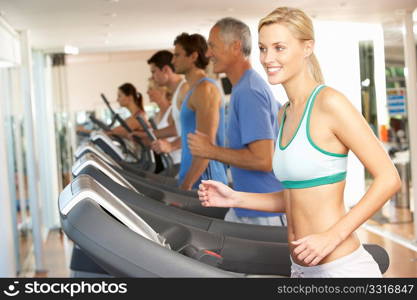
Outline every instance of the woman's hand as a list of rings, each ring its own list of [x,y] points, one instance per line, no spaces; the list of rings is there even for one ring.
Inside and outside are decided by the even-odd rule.
[[[153,151],[157,152],[158,154],[165,153],[169,153],[173,151],[171,143],[166,140],[162,139],[159,139],[151,143],[151,147]]]
[[[237,192],[232,189],[226,185],[220,182],[211,180],[203,180],[199,187],[198,193],[200,201],[202,206],[209,207],[233,207],[236,203],[236,198]]]
[[[296,241],[292,241],[291,244],[296,246],[293,252],[293,257],[309,266],[313,266],[317,265],[320,261],[332,252],[338,246],[341,241],[338,236],[329,232],[325,232],[323,233],[309,235]]]

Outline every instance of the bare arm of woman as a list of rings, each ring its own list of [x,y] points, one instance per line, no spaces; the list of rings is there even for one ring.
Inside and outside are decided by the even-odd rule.
[[[210,180],[202,182],[199,187],[198,195],[202,205],[208,207],[232,207],[249,209],[270,212],[285,212],[286,207],[283,195],[283,191],[271,193],[248,193],[235,191],[222,183],[215,181]],[[284,110],[284,105],[278,113],[278,122],[280,121]]]
[[[393,194],[399,190],[401,183],[397,170],[364,118],[354,107],[345,96],[334,90],[328,88],[322,100],[317,102],[321,114],[323,114],[331,120],[331,129],[334,134],[341,142],[356,155],[365,167],[371,174],[374,180],[371,186],[358,203],[342,218],[327,231],[323,233],[307,236],[292,243],[298,246],[293,250],[299,259],[310,265],[316,265],[350,235],[362,224],[370,218]]]
[[[203,181],[202,182],[199,187],[198,194],[202,205],[206,207],[214,206],[217,207],[226,207],[243,208],[268,212],[285,212],[285,204],[283,195],[283,191],[271,193],[248,193],[235,191],[226,185],[220,182],[211,180]]]
[[[159,154],[162,153],[169,153],[182,148],[181,139],[181,137],[179,137],[174,140],[175,141],[170,142],[165,139],[158,139],[151,144],[152,150],[153,150]]]
[[[154,130],[154,134],[155,134],[157,138],[165,138],[174,136],[178,136],[178,134],[175,125],[174,120],[172,116],[172,112],[171,112],[168,118],[168,126],[157,130]]]
[[[122,137],[127,138],[129,137],[129,133],[126,130],[126,129],[121,126],[118,126],[107,132],[107,134],[111,135],[112,134],[117,135]],[[139,123],[134,117],[130,117],[126,119],[125,120],[126,123],[133,131],[139,129],[137,128],[141,128]]]

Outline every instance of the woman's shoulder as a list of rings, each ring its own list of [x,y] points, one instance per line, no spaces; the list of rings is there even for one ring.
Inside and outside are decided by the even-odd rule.
[[[348,106],[352,105],[346,96],[341,92],[329,86],[325,86],[317,96],[315,103],[315,106],[321,111],[326,113],[332,113],[338,111],[342,111]]]

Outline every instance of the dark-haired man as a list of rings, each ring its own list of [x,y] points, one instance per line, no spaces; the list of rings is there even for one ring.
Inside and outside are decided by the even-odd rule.
[[[189,87],[184,78],[180,75],[175,73],[172,63],[173,54],[167,50],[160,50],[151,56],[147,61],[152,75],[151,77],[157,85],[166,87],[172,96],[171,100],[172,110],[171,114],[168,119],[168,126],[153,131],[154,134],[159,140],[157,152],[171,153],[175,157],[179,156],[180,159],[181,140],[179,136],[181,132],[181,127],[179,117],[179,111],[184,97]],[[148,138],[147,134],[142,130],[138,130],[133,133],[142,139],[147,140]],[[176,163],[175,158],[173,163]]]
[[[184,33],[176,37],[174,44],[175,47],[173,61],[172,61],[177,74],[184,74],[187,82],[190,88],[184,98],[180,113],[181,127],[182,155],[179,177],[180,188],[184,190],[197,189],[202,179],[211,179],[227,183],[226,173],[224,165],[219,162],[192,156],[188,146],[187,135],[196,131],[206,134],[212,143],[222,146],[224,145],[224,102],[219,88],[214,80],[207,77],[205,69],[209,61],[206,55],[207,47],[207,43],[204,37],[198,34],[191,34]],[[158,142],[155,142],[154,149],[158,147]]]

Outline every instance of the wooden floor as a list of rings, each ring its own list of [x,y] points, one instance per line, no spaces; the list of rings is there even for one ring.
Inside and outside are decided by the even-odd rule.
[[[26,260],[26,266],[19,277],[69,277],[70,272],[67,266],[69,260],[67,252],[70,247],[60,230],[50,232],[45,245],[45,262],[46,270],[42,272],[34,272],[34,258]],[[384,277],[417,277],[417,253],[394,242],[361,228],[357,232],[359,237],[363,243],[372,243],[377,244],[385,248],[389,255],[390,259],[390,267],[384,275]],[[407,236],[412,228],[412,222],[409,226],[388,224],[382,225]]]
[[[64,236],[60,230],[54,230],[49,233],[47,240],[44,246],[45,256],[45,270],[41,271],[35,272],[35,265],[33,253],[25,260],[25,263],[22,267],[22,271],[19,277],[37,277],[64,278],[69,277],[70,272],[68,266],[68,259],[65,253]]]
[[[361,228],[357,232],[360,239],[362,243],[371,243],[379,245],[383,247],[387,252],[390,258],[390,265],[387,271],[384,275],[384,277],[417,277],[417,252],[413,251],[398,244],[392,241],[375,234],[367,231]]]

